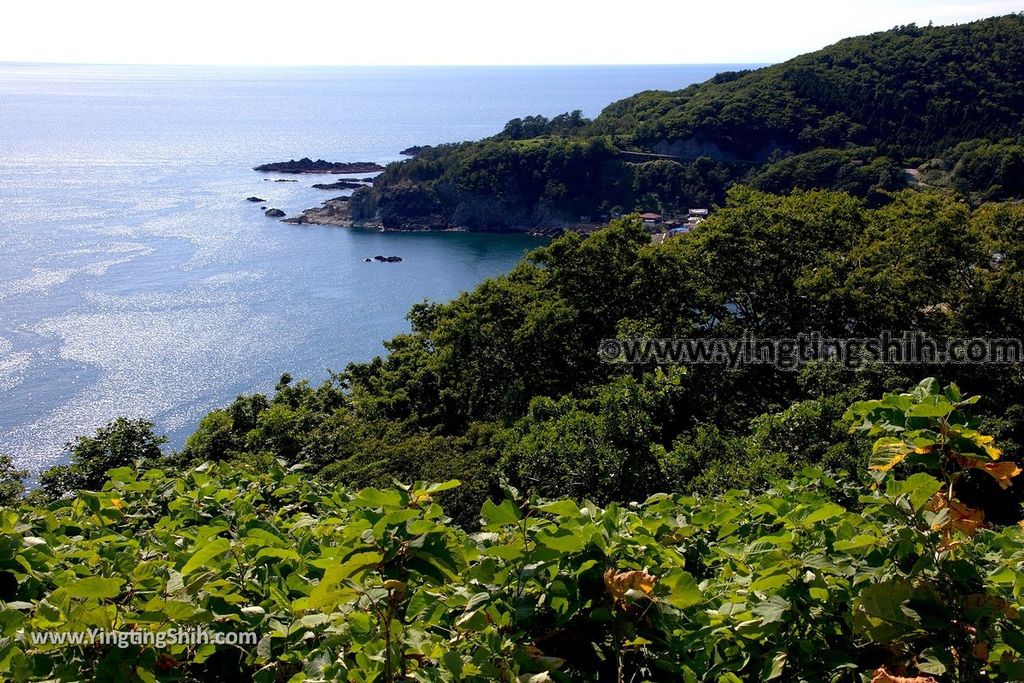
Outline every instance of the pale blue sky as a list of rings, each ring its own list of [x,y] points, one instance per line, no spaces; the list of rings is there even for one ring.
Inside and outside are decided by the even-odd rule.
[[[1024,1],[880,0],[841,1],[815,0],[513,0],[328,0],[320,3],[309,0],[177,0],[157,3],[134,0],[6,0],[2,11],[4,35],[0,43],[0,61],[86,62],[91,63],[339,65],[374,64],[614,64],[774,62],[824,46],[843,37],[890,28],[899,24],[953,23],[1024,10]]]

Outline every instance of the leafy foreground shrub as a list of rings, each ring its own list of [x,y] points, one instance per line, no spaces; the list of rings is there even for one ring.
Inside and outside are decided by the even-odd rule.
[[[966,404],[953,387],[942,393],[932,381],[907,394],[855,405],[848,414],[855,427],[883,435],[875,449],[873,486],[810,468],[756,498],[737,490],[710,499],[657,495],[640,506],[599,508],[587,502],[508,499],[483,505],[481,532],[469,534],[450,524],[432,497],[457,483],[344,493],[293,470],[251,474],[208,464],[183,473],[113,469],[103,490],[42,506],[0,510],[0,675],[5,680],[230,681],[569,681],[904,681],[1021,680],[1024,676],[1024,620],[1020,615],[1024,575],[1024,529],[990,529],[950,489],[968,470],[1009,481],[1017,466],[994,468],[999,452],[961,413]],[[258,633],[255,645],[40,645],[39,633],[166,630],[172,626]],[[909,467],[919,469],[902,480],[892,471]]]

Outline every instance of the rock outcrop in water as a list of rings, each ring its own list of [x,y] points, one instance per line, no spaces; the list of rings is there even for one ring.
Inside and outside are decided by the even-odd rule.
[[[349,197],[337,197],[325,202],[320,206],[305,210],[298,216],[292,217],[283,222],[299,224],[311,224],[350,227],[382,228],[386,230],[404,231],[453,229],[432,198],[413,188],[405,196],[388,195],[392,202],[385,211],[381,209],[381,195],[372,186],[361,186]]]
[[[259,203],[266,202],[266,200],[255,196],[251,196],[246,198],[246,201],[255,203]]]
[[[333,183],[319,183],[312,185],[312,188],[324,190],[335,190],[356,189],[367,186],[363,181],[353,181],[340,179]]]
[[[264,164],[254,167],[254,170],[262,172],[273,172],[295,174],[304,174],[308,173],[325,174],[366,173],[383,171],[384,167],[374,162],[331,162],[321,159],[314,161],[308,158],[303,158],[298,161],[294,160]]]
[[[276,218],[281,218],[286,216],[285,212],[279,209],[275,208],[271,208],[266,211],[265,214],[267,217]]]
[[[353,223],[350,207],[350,197],[336,197],[326,201],[320,206],[305,210],[300,215],[289,218],[282,222],[296,224],[308,224],[347,227],[352,227]]]

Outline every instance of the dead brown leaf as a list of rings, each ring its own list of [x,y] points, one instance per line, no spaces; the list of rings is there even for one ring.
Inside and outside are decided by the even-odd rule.
[[[930,676],[923,676],[907,677],[894,675],[888,672],[886,668],[883,666],[876,669],[870,683],[939,683],[936,679]]]
[[[1022,470],[1016,463],[1010,461],[992,462],[981,461],[968,458],[959,458],[958,461],[961,466],[966,469],[978,469],[987,473],[995,479],[1001,488],[1008,489],[1012,484],[1011,479],[1021,474]]]
[[[653,591],[657,578],[645,571],[637,570],[618,572],[613,568],[609,568],[604,574],[605,587],[616,602],[624,602],[628,590],[637,590],[649,596]]]

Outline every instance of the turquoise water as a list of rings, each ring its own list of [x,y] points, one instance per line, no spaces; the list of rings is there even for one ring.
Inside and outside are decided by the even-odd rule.
[[[735,66],[624,67],[282,69],[0,65],[0,449],[33,471],[61,460],[63,443],[120,415],[153,419],[178,447],[204,413],[243,392],[270,390],[282,371],[321,382],[329,371],[383,352],[381,341],[407,329],[404,314],[418,300],[448,300],[488,277],[507,271],[537,240],[524,236],[477,234],[397,234],[281,224],[243,199],[256,194],[290,215],[340,193],[311,189],[322,177],[301,177],[297,183],[276,183],[249,169],[256,164],[306,156],[343,161],[392,161],[405,146],[477,138],[494,133],[511,117],[536,113],[553,115],[578,107],[591,117],[609,102],[645,88],[679,88]],[[363,263],[375,254],[403,256],[402,264]]]

